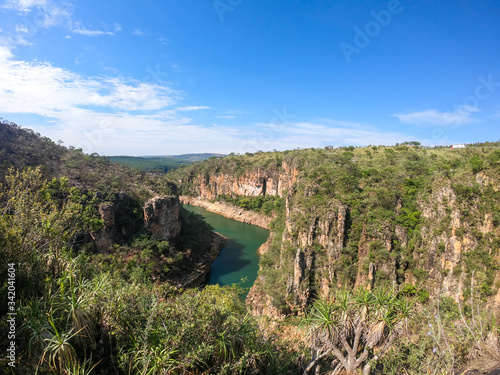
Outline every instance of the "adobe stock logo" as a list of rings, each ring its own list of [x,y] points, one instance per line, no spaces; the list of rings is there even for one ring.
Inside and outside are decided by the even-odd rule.
[[[243,1],[244,0],[214,0],[212,4],[214,8],[218,15],[221,22],[224,21],[224,14],[229,11],[229,12],[233,12],[236,7],[240,5]]]
[[[363,29],[357,26],[353,28],[355,33],[352,45],[343,41],[339,46],[348,64],[351,63],[353,54],[358,54],[371,43],[372,40],[380,34],[382,30],[390,24],[394,15],[400,14],[404,9],[399,0],[390,0],[387,4],[387,9],[384,9],[377,12],[373,10],[370,13],[373,19],[367,22]],[[406,0],[410,2],[414,0]]]

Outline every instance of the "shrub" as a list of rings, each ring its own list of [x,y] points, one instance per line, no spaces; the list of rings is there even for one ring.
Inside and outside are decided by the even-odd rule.
[[[473,173],[478,173],[484,169],[484,163],[483,159],[479,156],[477,155],[475,155],[470,158],[469,163],[472,169]]]

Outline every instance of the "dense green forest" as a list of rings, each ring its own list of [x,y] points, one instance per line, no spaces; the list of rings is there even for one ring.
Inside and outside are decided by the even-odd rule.
[[[142,171],[148,172],[155,171],[167,172],[170,170],[178,168],[187,165],[191,164],[191,162],[187,160],[183,159],[167,158],[146,158],[142,157],[122,156],[110,156],[109,159],[113,162],[121,164],[131,168],[136,168]]]
[[[189,165],[195,162],[202,161],[212,157],[222,157],[225,155],[208,153],[204,153],[202,154],[188,154],[164,156],[146,157],[120,156],[109,156],[108,158],[113,162],[121,164],[131,168],[136,168],[145,172],[165,172],[185,166]]]
[[[498,289],[499,205],[500,150],[492,149],[428,149],[415,145],[380,147],[300,150],[216,157],[162,174],[146,172],[112,163],[109,159],[59,145],[27,129],[6,122],[0,123],[0,230],[1,272],[0,331],[15,332],[15,339],[2,334],[0,346],[7,349],[14,339],[14,363],[5,355],[0,360],[0,373],[24,374],[339,374],[347,372],[369,374],[459,374],[470,368],[484,374],[500,365],[498,313],[493,304]],[[211,249],[213,234],[205,221],[176,205],[179,193],[225,202],[272,217],[272,238],[268,251],[261,257],[259,278],[254,288],[271,314],[259,316],[238,285],[227,287],[182,284],[189,275],[195,274]],[[155,215],[162,213],[175,234],[154,235]],[[441,291],[445,280],[461,280],[462,299]],[[233,190],[240,186],[251,189],[252,194]],[[461,256],[452,253],[461,242]],[[459,214],[460,225],[449,224]],[[9,311],[18,314],[9,321]]]

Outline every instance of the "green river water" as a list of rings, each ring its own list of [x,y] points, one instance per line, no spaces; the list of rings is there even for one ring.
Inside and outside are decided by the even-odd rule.
[[[247,280],[240,285],[245,288],[250,288],[254,283],[257,277],[259,258],[257,250],[269,237],[269,230],[256,226],[236,221],[208,211],[203,208],[187,205],[183,205],[185,209],[191,212],[202,215],[205,219],[216,231],[229,239],[229,243],[222,249],[218,257],[213,263],[209,274],[207,278],[207,284],[212,285],[217,284],[222,285],[230,285],[234,283],[240,283],[243,278]]]

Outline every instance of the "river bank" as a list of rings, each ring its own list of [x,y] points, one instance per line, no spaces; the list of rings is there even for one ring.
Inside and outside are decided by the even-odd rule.
[[[208,211],[221,215],[229,219],[231,219],[245,223],[255,225],[267,229],[272,219],[273,218],[251,211],[247,211],[239,207],[223,202],[211,202],[201,198],[181,195],[179,197],[180,203],[204,208]]]
[[[193,271],[185,275],[182,279],[178,280],[176,287],[180,289],[192,288],[200,286],[205,283],[213,263],[218,257],[221,251],[229,242],[228,238],[217,232],[212,232],[212,236],[210,240],[210,252],[204,254],[202,258],[198,260],[195,267],[193,267]]]

